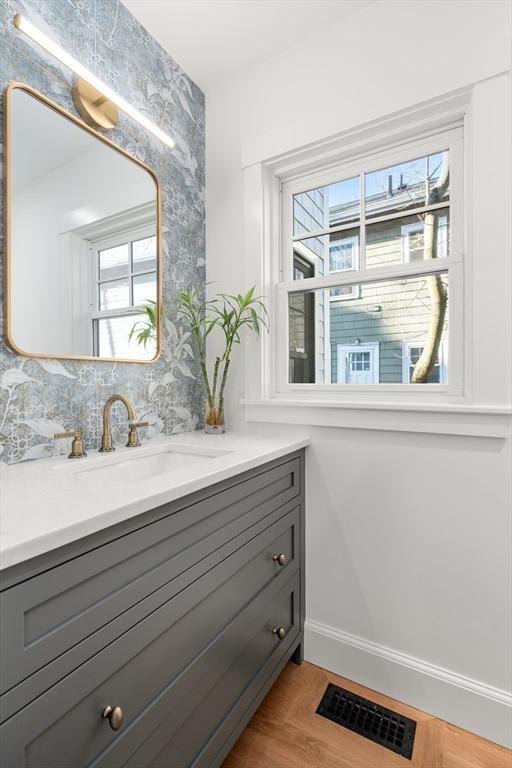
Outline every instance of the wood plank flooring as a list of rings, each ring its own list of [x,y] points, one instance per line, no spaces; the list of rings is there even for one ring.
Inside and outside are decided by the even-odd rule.
[[[512,752],[438,719],[308,663],[298,666],[290,663],[280,676],[221,768],[396,768],[508,768],[512,768]],[[412,760],[408,760],[316,714],[316,710],[328,682],[332,682],[416,720],[417,726]]]

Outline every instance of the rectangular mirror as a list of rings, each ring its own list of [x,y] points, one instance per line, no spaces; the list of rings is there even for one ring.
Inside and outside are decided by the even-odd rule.
[[[159,321],[161,284],[160,197],[158,181],[151,170],[28,86],[14,83],[6,91],[6,218],[7,228],[5,290],[6,337],[9,344],[19,354],[34,356],[148,362],[157,359],[161,346],[161,330]]]

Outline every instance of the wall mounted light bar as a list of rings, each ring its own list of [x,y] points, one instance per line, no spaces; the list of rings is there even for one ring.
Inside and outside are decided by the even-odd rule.
[[[13,21],[15,27],[25,34],[80,78],[84,80],[120,109],[159,139],[170,148],[174,147],[174,142],[172,138],[146,117],[132,106],[122,97],[114,91],[46,35],[38,29],[30,22],[19,14],[16,14]]]

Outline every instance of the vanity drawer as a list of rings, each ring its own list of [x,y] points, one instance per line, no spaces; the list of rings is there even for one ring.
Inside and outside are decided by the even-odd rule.
[[[268,633],[268,640],[262,641],[263,629],[257,632],[257,644],[252,626],[263,615],[273,617],[276,597],[292,576],[298,585],[300,515],[298,507],[277,521],[159,608],[52,688],[5,722],[0,730],[4,763],[9,768],[76,768],[93,764],[123,765],[117,751],[128,750],[127,760],[170,708],[176,708],[176,718],[182,717],[193,700],[199,708],[208,691],[213,689],[231,666],[243,677],[249,661],[239,666],[237,659],[247,644],[268,651],[280,646],[268,618],[262,624]],[[123,707],[125,723],[119,732],[114,732],[100,716],[106,704]],[[279,552],[287,553],[288,561],[283,568],[273,561],[273,555]],[[298,607],[293,608],[294,631],[299,632]],[[154,714],[148,718],[148,706]]]
[[[225,548],[240,546],[240,534],[255,535],[262,526],[270,525],[277,512],[301,494],[300,459],[294,458],[193,503],[193,496],[188,505],[177,510],[169,508],[169,514],[95,549],[3,591],[0,595],[0,613],[10,618],[0,629],[0,671],[1,691],[7,691],[40,669],[40,675],[31,679],[29,687],[21,685],[13,694],[10,712],[40,693],[143,618],[170,597],[163,587],[179,577],[175,590],[182,589],[226,556]]]

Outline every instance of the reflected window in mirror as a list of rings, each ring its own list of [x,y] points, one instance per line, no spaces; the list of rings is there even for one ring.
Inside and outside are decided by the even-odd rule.
[[[91,358],[145,362],[156,359],[159,351],[160,243],[160,198],[157,180],[152,171],[29,87],[14,84],[7,90],[7,147],[8,239],[6,281],[7,309],[7,341],[18,353],[37,356]]]
[[[143,308],[157,300],[157,244],[153,225],[149,223],[137,229],[122,230],[111,237],[92,240],[90,244],[92,266],[89,284],[91,311],[90,333],[92,334],[93,354],[100,357],[125,358],[129,357],[143,359],[154,356],[156,351],[156,339],[151,335],[144,344],[137,344],[136,331],[148,320]]]

